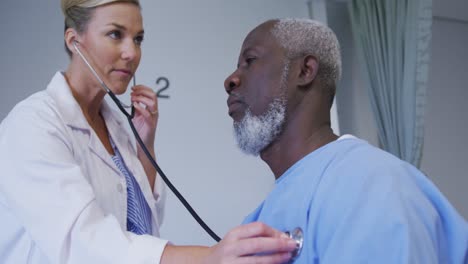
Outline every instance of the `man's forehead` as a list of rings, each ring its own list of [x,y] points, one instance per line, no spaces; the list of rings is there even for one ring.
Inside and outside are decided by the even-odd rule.
[[[241,54],[250,49],[254,49],[269,44],[273,44],[271,43],[276,42],[273,38],[272,33],[271,35],[271,30],[274,24],[274,22],[273,21],[269,21],[260,25],[255,28],[248,34],[244,40],[242,47]]]

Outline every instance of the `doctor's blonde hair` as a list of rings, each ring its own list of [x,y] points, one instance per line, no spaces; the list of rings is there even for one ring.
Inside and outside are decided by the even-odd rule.
[[[73,28],[80,33],[84,32],[92,16],[93,12],[95,8],[107,4],[121,2],[125,2],[132,3],[140,7],[139,0],[61,0],[61,10],[64,15],[65,19],[65,23],[64,32],[69,28]],[[65,43],[65,48],[70,57],[71,56],[71,52]]]

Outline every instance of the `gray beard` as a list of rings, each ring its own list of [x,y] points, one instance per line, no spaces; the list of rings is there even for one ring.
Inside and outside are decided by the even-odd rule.
[[[281,133],[285,122],[286,104],[286,97],[284,93],[282,95],[272,101],[268,106],[266,112],[258,116],[254,116],[251,112],[250,108],[247,109],[242,120],[238,122],[234,122],[234,133],[238,146],[244,153],[258,156],[260,152],[270,145]],[[289,61],[287,61],[284,66],[280,82],[280,88],[285,94],[287,85],[287,77],[289,73]]]
[[[247,109],[244,117],[240,122],[234,122],[234,133],[239,147],[244,153],[258,156],[262,150],[263,150],[268,146],[281,134],[283,125],[285,120],[286,104],[285,99],[277,98],[269,104],[268,110],[264,114],[257,116],[252,115],[250,109]]]
[[[286,119],[286,99],[287,79],[289,72],[289,67],[290,61],[286,60],[284,63],[283,72],[281,73],[280,88],[283,94],[273,100],[268,106],[267,110],[262,114],[258,116],[253,115],[249,107],[245,112],[244,118],[238,122],[234,122],[234,135],[237,141],[237,144],[244,153],[258,156],[262,150],[269,146],[272,142],[276,140],[283,130],[283,126]]]

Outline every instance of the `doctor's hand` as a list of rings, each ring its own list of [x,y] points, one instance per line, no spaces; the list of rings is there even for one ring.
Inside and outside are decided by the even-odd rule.
[[[131,97],[131,101],[135,108],[135,115],[132,120],[134,125],[140,136],[145,145],[150,149],[154,149],[155,135],[159,115],[158,110],[158,103],[156,93],[150,88],[146,86],[142,85],[137,85],[132,88]]]
[[[291,257],[291,253],[296,247],[296,242],[283,233],[259,222],[255,222],[237,227],[231,230],[220,242],[209,249],[210,252],[203,262],[207,264],[216,263],[286,263]]]
[[[132,121],[144,144],[153,158],[155,160],[155,149],[154,151],[155,136],[159,114],[158,111],[158,103],[156,93],[149,87],[142,85],[137,85],[132,88],[131,97],[131,101],[135,108],[135,115]],[[156,171],[151,162],[147,157],[142,148],[137,143],[137,156],[142,164],[148,179],[149,184],[153,191],[156,180]]]

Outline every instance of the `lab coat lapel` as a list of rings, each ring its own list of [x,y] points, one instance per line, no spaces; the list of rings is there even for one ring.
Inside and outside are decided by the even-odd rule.
[[[91,134],[89,145],[88,145],[92,152],[96,154],[104,163],[110,167],[119,175],[121,175],[120,171],[115,164],[110,155],[100,141],[98,137],[92,129]],[[113,132],[119,130],[119,126],[120,122],[115,115],[108,113],[112,111],[104,99],[101,106],[101,113],[106,123],[109,135],[113,138],[116,139]],[[118,141],[120,142],[121,138],[119,138],[113,142]],[[120,151],[119,145],[116,144]]]
[[[102,143],[94,132],[95,131],[91,131],[90,139],[89,142],[88,146],[91,152],[98,156],[106,165],[113,169],[116,173],[116,174],[120,175],[120,171],[116,166],[111,157],[111,156],[104,147]]]
[[[89,125],[84,117],[80,107],[76,100],[73,96],[70,88],[62,72],[57,72],[52,79],[47,88],[47,92],[53,99],[59,110],[60,115],[64,122],[66,124],[71,127],[80,129],[85,130],[89,130]]]
[[[62,72],[57,72],[47,87],[47,93],[52,97],[58,108],[62,118],[65,124],[74,130],[81,130],[86,132],[89,137],[88,146],[92,153],[96,154],[106,165],[111,167],[118,175],[120,172],[113,162],[109,154],[104,147],[93,130],[92,130],[83,114],[79,105],[73,96],[70,88]]]

